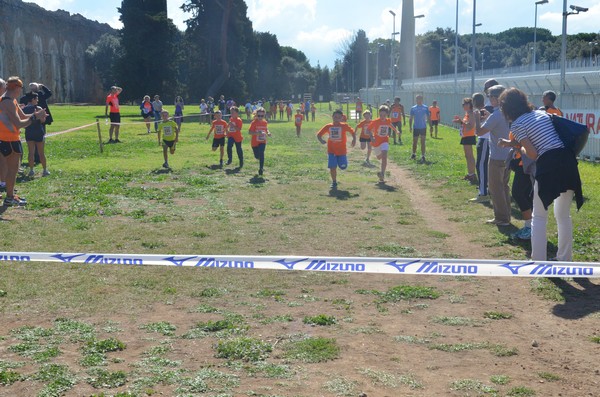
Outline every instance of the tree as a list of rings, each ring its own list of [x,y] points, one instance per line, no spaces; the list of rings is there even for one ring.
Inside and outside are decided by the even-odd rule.
[[[86,56],[87,58],[93,66],[96,73],[99,77],[103,90],[107,91],[111,86],[117,83],[116,67],[122,56],[122,51],[121,42],[119,37],[111,34],[103,34],[96,43],[89,46],[86,50]]]
[[[118,10],[123,27],[120,32],[120,36],[124,54],[119,63],[119,74],[122,80],[120,84],[124,88],[123,95],[124,99],[141,99],[144,95],[160,94],[164,96],[173,96],[178,85],[173,84],[176,73],[177,53],[173,44],[177,33],[177,28],[167,16],[165,0],[123,0],[121,6]]]

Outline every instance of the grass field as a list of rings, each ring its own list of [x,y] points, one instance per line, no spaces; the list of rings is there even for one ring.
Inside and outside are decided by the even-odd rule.
[[[598,319],[592,284],[582,287],[589,299],[578,310],[578,329],[561,310],[572,306],[576,283],[555,284],[542,280],[505,280],[431,277],[411,278],[285,272],[202,269],[141,268],[1,262],[0,275],[0,396],[135,396],[158,395],[195,396],[357,396],[362,392],[373,395],[573,395],[574,390],[594,390],[584,371],[577,376],[560,366],[562,356],[577,351],[583,368],[590,350],[597,349]],[[339,191],[330,193],[325,149],[314,137],[316,130],[331,119],[324,103],[316,122],[304,122],[302,136],[296,139],[293,123],[271,122],[272,137],[267,146],[264,177],[259,177],[247,134],[244,143],[245,167],[241,170],[231,167],[217,168],[218,156],[205,138],[209,126],[186,121],[169,171],[162,168],[162,152],[154,134],[146,134],[144,124],[127,124],[121,127],[121,144],[105,145],[101,154],[96,127],[47,138],[49,177],[20,178],[19,193],[29,200],[27,208],[8,208],[1,214],[6,238],[0,242],[3,251],[193,254],[450,257],[526,259],[529,244],[512,242],[508,236],[522,225],[517,219],[509,229],[486,226],[492,208],[466,203],[477,192],[462,179],[466,169],[457,131],[441,126],[439,140],[428,139],[428,164],[419,164],[409,159],[409,145],[391,147],[389,158],[423,188],[432,204],[431,209],[413,201],[402,182],[377,185],[377,169],[362,167],[363,156],[358,149],[351,150],[349,170],[339,173]],[[575,261],[599,261],[600,243],[597,222],[600,217],[600,166],[582,161],[580,165],[586,203],[580,212],[572,211],[575,228]],[[100,116],[103,138],[108,140],[102,107],[54,106],[52,132],[88,124]],[[531,347],[532,332],[538,332],[536,339],[555,334],[578,335],[567,347],[549,341],[544,354],[523,352]],[[439,229],[424,220],[424,213],[432,211],[452,225],[452,231]],[[123,107],[123,122],[140,122],[137,107]],[[556,244],[555,224],[550,221],[550,253]],[[457,237],[465,242],[461,249],[453,245]],[[526,310],[516,303],[530,302]]]

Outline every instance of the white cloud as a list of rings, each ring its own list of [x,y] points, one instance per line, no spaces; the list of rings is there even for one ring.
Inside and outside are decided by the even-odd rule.
[[[586,7],[590,8],[587,12],[583,12],[576,15],[569,15],[567,18],[567,33],[570,34],[597,32],[599,28],[597,22],[600,18],[600,4],[588,5],[589,1],[581,0],[576,4]],[[560,35],[562,32],[562,8],[560,12],[547,12],[539,15],[539,19],[538,26],[549,29],[556,35]],[[569,13],[572,10],[568,9]]]
[[[265,29],[270,23],[280,23],[284,21],[292,26],[297,26],[303,22],[312,21],[316,19],[316,0],[246,0],[248,8],[248,17],[253,23],[254,29],[260,31]],[[302,18],[298,18],[301,14]]]
[[[54,11],[58,9],[65,9],[65,10],[70,6],[68,5],[73,3],[73,0],[37,0],[33,2],[31,2],[36,4],[45,9]]]

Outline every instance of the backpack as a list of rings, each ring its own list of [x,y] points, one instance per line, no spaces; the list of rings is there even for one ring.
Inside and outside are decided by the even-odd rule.
[[[553,125],[565,147],[573,152],[577,156],[585,146],[587,142],[590,130],[586,125],[570,120],[570,119],[552,114],[549,114]]]

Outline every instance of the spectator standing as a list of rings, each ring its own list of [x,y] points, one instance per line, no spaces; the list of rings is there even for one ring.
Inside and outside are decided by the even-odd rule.
[[[45,110],[41,109],[37,110],[30,116],[25,115],[17,103],[17,98],[21,98],[23,83],[18,77],[14,76],[7,79],[6,90],[0,99],[0,155],[4,157],[6,161],[6,196],[3,202],[4,206],[23,206],[27,204],[25,198],[20,198],[14,194],[14,188],[19,167],[19,162],[23,152],[20,140],[20,133],[19,129],[31,125],[35,120],[39,120],[43,123],[46,117]]]
[[[475,139],[476,121],[474,115],[474,110],[472,100],[471,98],[464,98],[462,103],[464,114],[463,118],[461,120],[460,116],[455,116],[454,122],[460,124],[459,132],[461,137],[460,143],[463,147],[465,157],[467,166],[467,174],[464,179],[474,183],[476,182],[475,167],[475,160],[473,154],[473,145],[475,145],[476,137]]]
[[[417,142],[420,138],[421,154],[420,162],[425,164],[426,139],[427,127],[430,121],[430,114],[429,109],[423,102],[423,95],[416,95],[416,104],[411,108],[409,122],[409,129],[413,134],[412,152],[411,159],[416,159]]]
[[[28,162],[29,170],[28,177],[32,177],[35,175],[34,168],[34,154],[38,153],[43,169],[42,176],[48,176],[50,174],[47,168],[46,157],[44,151],[44,140],[45,132],[44,125],[40,119],[34,119],[30,125],[25,128],[25,136],[28,149]],[[23,109],[23,113],[27,115],[31,115],[40,110],[44,110],[38,105],[38,97],[37,93],[32,93],[29,96],[29,103]]]
[[[119,100],[118,96],[119,96],[123,89],[120,87],[112,86],[106,100],[105,113],[105,117],[110,117],[109,139],[108,143],[120,143],[119,136],[120,124],[121,120],[120,113]],[[115,139],[113,141],[113,135]],[[110,113],[108,112],[110,108]]]
[[[499,146],[500,140],[508,140],[509,136],[509,126],[507,121],[499,107],[499,96],[505,91],[505,87],[498,85],[488,88],[488,96],[494,112],[490,114],[485,110],[483,111],[486,116],[485,121],[481,122],[479,117],[475,117],[477,135],[490,134],[490,155],[488,169],[488,176],[489,190],[492,202],[494,214],[494,218],[487,221],[488,223],[500,226],[506,226],[510,225],[511,215],[511,199],[509,185],[510,170],[506,164],[506,160],[509,155],[509,148]]]
[[[573,239],[573,227],[570,212],[571,203],[574,197],[578,210],[583,204],[582,187],[575,154],[564,146],[547,114],[538,110],[533,110],[533,106],[529,102],[525,93],[515,88],[510,88],[502,93],[499,99],[500,107],[504,115],[511,124],[511,129],[517,141],[502,140],[501,145],[517,147],[517,143],[521,145],[521,153],[536,161],[534,189],[531,243],[532,247],[531,259],[535,261],[547,261],[547,230],[548,210],[549,204],[554,204],[554,215],[557,223],[558,235],[558,250],[556,258],[559,261],[572,261]]]
[[[437,100],[433,100],[435,101],[432,101],[432,106],[429,107],[431,118],[430,125],[430,137],[433,138],[438,139],[438,127],[440,120],[440,109],[437,104]],[[434,130],[435,132],[435,138],[434,135]]]
[[[152,105],[154,109],[154,113],[153,114],[155,122],[154,125],[155,132],[158,132],[158,129],[159,123],[161,119],[161,115],[163,108],[163,104],[161,100],[160,99],[159,95],[155,95],[153,100]]]
[[[181,96],[177,96],[174,105],[175,105],[174,120],[176,123],[179,130],[181,129],[181,125],[183,118],[183,113],[184,107],[185,107],[183,98]]]

